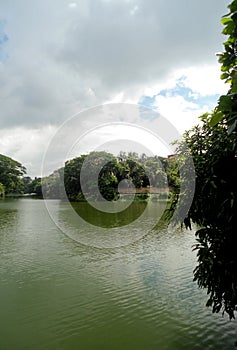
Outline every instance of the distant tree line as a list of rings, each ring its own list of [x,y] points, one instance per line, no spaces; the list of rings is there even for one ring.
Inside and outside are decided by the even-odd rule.
[[[38,177],[32,178],[26,175],[26,169],[22,164],[4,155],[0,155],[0,197],[12,195],[30,194],[48,198],[57,199],[63,198],[66,194],[70,201],[84,200],[84,196],[83,192],[89,193],[92,198],[97,200],[98,188],[100,194],[107,200],[117,200],[119,195],[118,187],[122,180],[129,180],[122,183],[130,189],[131,181],[136,189],[155,187],[156,188],[166,188],[169,186],[174,191],[179,192],[179,172],[176,159],[172,158],[168,159],[163,157],[155,156],[139,155],[134,152],[120,152],[117,157],[110,153],[101,151],[88,154],[81,155],[65,162],[65,166],[56,170],[50,175],[42,178]],[[81,188],[81,171],[83,165],[86,172],[86,178],[84,182],[84,189]],[[97,180],[94,177],[94,173],[100,168]]]

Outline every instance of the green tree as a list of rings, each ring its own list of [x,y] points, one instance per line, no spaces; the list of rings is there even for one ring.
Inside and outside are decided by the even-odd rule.
[[[237,124],[237,56],[237,0],[235,0],[228,6],[229,10],[229,13],[223,17],[221,22],[224,25],[223,34],[228,36],[228,38],[224,44],[224,52],[218,54],[221,65],[221,69],[222,73],[221,78],[228,84],[230,84],[230,88],[227,94],[220,97],[217,106],[214,111],[209,125],[214,126],[224,120],[227,124],[229,134],[234,133],[235,137],[236,136]],[[233,139],[233,146],[236,150],[237,144],[236,137]]]
[[[195,249],[197,250],[198,264],[194,271],[194,278],[201,288],[206,288],[209,298],[206,305],[212,307],[213,312],[223,311],[228,313],[230,318],[234,318],[234,313],[237,307],[237,256],[236,252],[237,242],[237,218],[236,214],[237,208],[237,181],[237,139],[236,135],[237,121],[237,46],[237,0],[234,0],[229,7],[230,13],[221,20],[224,25],[224,34],[228,35],[228,39],[224,44],[225,51],[219,55],[223,73],[221,77],[231,84],[227,95],[221,96],[213,113],[202,116],[202,125],[196,127],[184,134],[183,141],[179,146],[178,153],[182,154],[182,149],[184,144],[188,145],[193,157],[196,174],[196,189],[194,199],[188,215],[186,223],[190,220],[198,224],[200,228],[197,232],[197,243]]]
[[[0,198],[3,198],[5,195],[5,189],[2,183],[0,183]]]
[[[40,196],[40,192],[42,192],[44,197],[47,198],[58,199],[62,199],[65,197],[64,192],[63,178],[64,174],[64,168],[60,168],[52,173],[52,174],[48,176],[43,178],[42,178],[40,182],[38,178],[35,185],[35,191],[38,191]]]
[[[22,180],[22,176],[26,173],[26,170],[24,166],[20,163],[7,156],[0,154],[0,182],[4,186],[5,192],[6,194],[15,193],[23,193],[24,191],[24,185]]]
[[[82,155],[80,156],[70,160],[65,163],[64,172],[64,180],[65,190],[67,195],[70,200],[76,200],[83,197],[81,194],[80,176],[81,168],[86,157],[86,155]]]
[[[161,187],[161,188],[166,186],[166,174],[162,166],[162,164],[159,158],[157,157],[147,157],[144,162],[144,166],[147,177],[148,176],[150,184],[150,186],[157,187]],[[141,159],[142,161],[144,160],[142,159]]]
[[[139,162],[138,157],[136,153],[130,153],[127,158],[126,163],[129,169],[129,179],[132,181],[136,188],[146,187],[149,186],[149,179],[147,175],[145,170],[145,166],[144,166]]]
[[[194,272],[194,276],[197,281],[199,286],[207,289],[209,296],[207,305],[213,307],[213,312],[219,312],[221,309],[229,314],[231,318],[234,317],[234,311],[237,304],[237,267],[236,246],[237,242],[236,231],[237,227],[236,208],[236,202],[237,186],[236,182],[237,174],[237,159],[233,147],[232,139],[228,133],[227,126],[224,122],[220,123],[214,127],[210,127],[210,117],[205,115],[202,119],[203,124],[195,127],[190,131],[186,132],[183,138],[184,141],[191,151],[194,163],[196,175],[196,189],[192,205],[189,211],[188,218],[197,224],[200,228],[197,232],[198,242],[196,246],[198,258],[198,265]],[[182,154],[182,144],[178,149]]]
[[[25,178],[23,178],[23,180],[25,184],[25,193],[32,194],[32,193],[36,194],[36,195],[41,197],[42,195],[42,187],[41,178],[35,177],[36,178],[32,180],[31,178],[27,177]]]
[[[118,164],[117,160],[115,156],[109,153],[101,151],[103,152],[92,152],[88,155],[84,164],[84,174],[83,178],[84,182],[84,190],[91,198],[98,199],[98,188],[100,194],[107,200],[113,200],[117,198],[118,182],[117,176],[119,173],[120,168]],[[97,174],[98,178],[94,175]]]
[[[24,187],[24,193],[29,193],[28,190],[28,186],[31,184],[32,180],[30,176],[24,176],[22,179],[22,180]]]
[[[175,156],[163,160],[167,178],[168,185],[172,188],[174,192],[179,193],[180,187],[180,182],[179,165],[178,158]]]
[[[64,174],[64,181],[66,193],[70,200],[84,199],[83,192],[92,198],[96,200],[98,199],[98,191],[106,200],[113,200],[117,198],[118,188],[118,181],[126,172],[123,165],[117,161],[116,157],[109,153],[105,152],[92,152],[88,155],[83,155],[68,161],[65,163]],[[81,181],[82,165],[84,170],[83,183],[83,191]],[[94,177],[97,173],[98,178]]]

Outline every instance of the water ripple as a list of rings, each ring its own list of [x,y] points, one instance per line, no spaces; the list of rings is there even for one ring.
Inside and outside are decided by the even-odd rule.
[[[193,280],[193,270],[196,258],[192,248],[195,239],[193,231],[153,231],[141,240],[128,246],[117,249],[97,249],[84,246],[72,241],[56,228],[49,217],[42,201],[33,201],[23,200],[4,206],[1,202],[0,209],[1,215],[7,215],[0,218],[0,274],[1,280],[0,295],[1,321],[0,349],[45,350],[75,350],[79,349],[92,350],[151,350],[232,349],[237,338],[236,323],[217,315],[213,315],[210,310],[205,308],[206,296],[204,290],[199,290]]]

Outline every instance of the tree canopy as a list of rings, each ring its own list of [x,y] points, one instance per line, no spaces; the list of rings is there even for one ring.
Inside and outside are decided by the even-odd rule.
[[[237,55],[237,0],[234,0],[229,7],[230,13],[221,20],[224,25],[223,34],[228,35],[228,39],[224,44],[224,52],[219,57],[222,73],[221,79],[226,79],[226,83],[230,84],[230,89],[226,95],[221,96],[213,113],[202,115],[200,124],[184,134],[183,139],[177,150],[178,154],[182,154],[184,144],[188,145],[193,158],[196,174],[196,189],[192,205],[185,223],[192,221],[198,225],[196,250],[198,258],[198,264],[194,271],[194,278],[201,288],[206,288],[209,298],[206,305],[212,307],[213,312],[223,311],[228,313],[230,318],[234,318],[234,313],[237,307],[237,256],[236,252],[237,244],[237,203],[236,199],[237,193],[237,156],[236,152],[237,142]]]
[[[237,0],[234,0],[228,7],[229,13],[223,17],[221,21],[224,26],[223,34],[229,37],[227,39],[224,43],[224,52],[218,54],[222,72],[221,77],[228,84],[230,84],[230,88],[227,94],[221,96],[218,102],[217,106],[212,114],[210,125],[214,127],[214,126],[223,121],[225,121],[228,127],[228,133],[230,134],[234,133],[236,136],[237,120],[237,53]],[[233,146],[236,150],[237,145],[236,138],[232,137]]]
[[[32,179],[28,177],[23,177],[23,181],[25,188],[25,193],[29,194],[33,193],[39,196],[56,199],[65,198],[65,191],[69,201],[76,201],[85,200],[84,193],[88,194],[93,200],[98,200],[100,195],[107,200],[111,201],[118,199],[119,195],[118,188],[123,180],[130,180],[121,184],[124,192],[126,187],[130,188],[131,182],[136,189],[144,189],[149,187],[167,190],[167,187],[178,192],[179,186],[179,175],[176,159],[169,159],[157,156],[148,156],[144,154],[140,155],[134,152],[125,153],[121,151],[117,157],[107,152],[101,151],[82,155],[66,161],[64,167],[54,171],[51,175],[41,178]],[[85,175],[82,190],[81,177],[82,167]],[[144,193],[139,195],[144,199],[148,197]],[[99,176],[95,177],[96,173]]]
[[[108,200],[114,200],[118,198],[118,185],[123,180],[130,180],[136,188],[144,188],[148,186],[160,187],[161,188],[167,186],[165,169],[168,166],[164,159],[157,157],[148,157],[145,155],[140,156],[135,153],[128,153],[120,152],[118,157],[106,152],[92,152],[88,155],[82,155],[66,162],[64,169],[64,181],[66,193],[70,200],[77,200],[84,199],[83,192],[88,194],[97,201],[98,195],[97,186],[101,195]],[[84,173],[83,188],[82,190],[81,178],[82,166]],[[95,177],[98,171],[98,178]]]
[[[24,190],[24,185],[22,180],[22,176],[26,173],[26,169],[22,164],[15,160],[11,158],[4,155],[0,154],[0,183],[2,184],[1,188],[3,189],[6,194],[15,193],[22,193]]]

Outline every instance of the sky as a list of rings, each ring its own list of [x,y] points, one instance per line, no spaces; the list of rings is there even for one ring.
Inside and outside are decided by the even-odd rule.
[[[0,1],[0,99],[1,103],[0,116],[0,153],[12,157],[25,165],[30,176],[40,176],[43,162],[44,175],[51,171],[53,166],[62,166],[66,156],[75,155],[75,143],[80,145],[76,152],[86,152],[99,147],[110,140],[121,140],[121,136],[138,143],[147,139],[149,149],[152,131],[159,129],[160,116],[164,117],[180,134],[198,123],[198,116],[214,108],[220,95],[226,92],[227,88],[220,79],[220,67],[215,54],[223,50],[222,42],[226,39],[222,34],[221,17],[227,13],[228,1],[224,0],[82,0],[75,1],[65,0],[38,1],[21,0]],[[109,103],[115,108],[106,109],[106,116],[100,114],[101,106]],[[151,109],[155,113],[140,113],[140,106]],[[91,130],[88,137],[89,146],[79,142]],[[124,104],[135,104],[137,108],[130,110],[129,105],[124,113]],[[162,146],[152,153],[166,153]],[[113,122],[118,125],[109,129],[107,125]],[[118,127],[119,123],[128,126],[126,130]],[[158,138],[162,138],[161,131],[158,131]],[[66,145],[62,153],[60,151],[62,145]],[[142,127],[144,131],[143,137],[140,133]],[[108,109],[113,117],[108,117]],[[75,134],[75,115],[77,132]],[[106,128],[100,127],[107,123]],[[74,141],[70,146],[70,139]],[[168,153],[172,151],[166,147]]]

